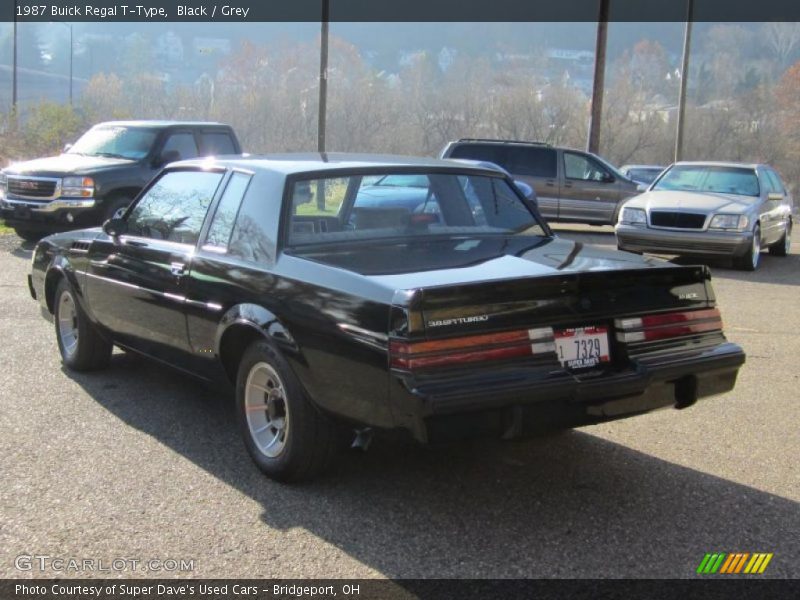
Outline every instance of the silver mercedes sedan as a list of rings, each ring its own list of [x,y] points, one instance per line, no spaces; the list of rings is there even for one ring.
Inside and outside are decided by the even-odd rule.
[[[766,164],[707,162],[678,162],[666,169],[650,186],[647,191],[628,200],[622,207],[615,230],[620,250],[687,256],[731,256],[736,267],[746,270],[755,270],[758,266],[762,249],[768,248],[771,255],[785,256],[790,252],[793,200],[776,171]]]

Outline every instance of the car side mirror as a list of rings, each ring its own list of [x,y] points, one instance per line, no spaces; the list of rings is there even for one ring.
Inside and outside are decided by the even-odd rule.
[[[767,200],[772,201],[781,201],[784,199],[784,195],[779,192],[770,192],[767,196]]]
[[[642,183],[638,183],[636,188],[637,192],[641,192],[640,193],[647,191],[648,187],[647,185]]]
[[[161,167],[169,163],[178,161],[182,158],[179,151],[175,150],[170,150],[163,152],[160,156],[156,158],[153,164],[154,167]]]
[[[124,219],[118,218],[113,218],[104,222],[102,229],[108,235],[115,238],[127,232],[127,223]]]
[[[614,176],[608,173],[604,173],[601,178],[601,181],[605,183],[612,183],[616,180]]]

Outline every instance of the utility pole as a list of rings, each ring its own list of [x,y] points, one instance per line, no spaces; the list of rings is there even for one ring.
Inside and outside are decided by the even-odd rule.
[[[69,59],[69,100],[70,106],[73,106],[73,56],[74,52],[73,47],[73,25],[69,23],[61,21],[54,21],[69,28],[69,36],[70,34],[69,43],[70,52]]]
[[[587,148],[589,152],[598,153],[599,148],[604,90],[604,79],[606,59],[607,31],[609,11],[609,0],[599,0],[599,6],[596,43],[590,124]]]
[[[322,0],[322,6],[320,48],[319,92],[318,113],[318,133],[317,148],[324,160],[326,149],[326,122],[327,98],[328,52],[329,14],[329,0]],[[324,180],[320,179],[317,184],[316,195],[316,203],[319,210],[325,211],[325,189]]]
[[[322,153],[326,151],[326,114],[327,92],[328,50],[329,18],[329,0],[322,0],[322,15],[321,28],[320,51],[319,90],[318,137],[318,152]]]
[[[683,136],[686,94],[688,83],[688,70],[692,29],[693,7],[693,0],[687,0],[687,16],[686,20],[683,50],[678,108],[676,137],[674,155],[674,161],[676,162],[682,159],[683,149]]]
[[[18,59],[17,52],[18,54],[17,19],[17,0],[15,0],[14,5],[13,29],[12,72],[12,112],[13,128],[16,129],[18,102],[17,77]]]

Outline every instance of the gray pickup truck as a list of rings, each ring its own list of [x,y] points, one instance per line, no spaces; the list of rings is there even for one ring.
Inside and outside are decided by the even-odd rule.
[[[95,125],[60,155],[16,163],[0,171],[0,218],[25,240],[34,240],[50,233],[99,225],[125,208],[163,166],[170,162],[202,156],[242,154],[240,144],[232,128],[225,124],[205,122],[148,121],[147,120],[106,122]]]
[[[514,179],[523,181],[535,189],[540,213],[549,221],[575,222],[594,224],[616,224],[619,210],[624,201],[639,193],[639,185],[598,156],[588,152],[552,146],[545,143],[467,138],[448,143],[441,153],[441,158],[473,159],[492,162],[506,169]]]

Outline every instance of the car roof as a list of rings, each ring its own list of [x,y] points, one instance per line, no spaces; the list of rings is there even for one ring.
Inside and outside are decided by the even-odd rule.
[[[629,169],[657,169],[662,170],[666,168],[666,167],[658,165],[640,164],[627,164],[620,167],[620,170]]]
[[[159,128],[184,127],[188,126],[193,127],[224,127],[228,129],[229,125],[217,122],[193,121],[150,120],[121,120],[119,121],[110,121],[98,123],[93,127],[103,127],[107,126],[126,127]]]
[[[425,169],[441,169],[459,171],[472,171],[502,177],[503,173],[494,168],[466,164],[460,161],[422,157],[391,155],[347,153],[288,153],[286,154],[242,155],[199,158],[172,163],[169,167],[203,167],[220,166],[229,168],[262,169],[287,175],[299,173],[320,171],[377,168],[417,167]]]

